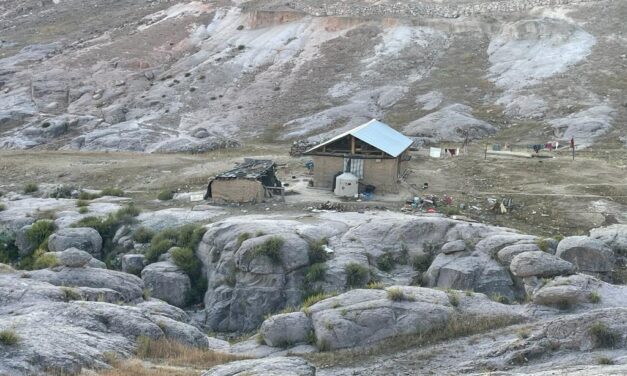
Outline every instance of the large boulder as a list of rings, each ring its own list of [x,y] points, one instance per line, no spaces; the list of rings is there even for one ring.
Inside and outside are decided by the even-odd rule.
[[[144,284],[142,280],[135,276],[122,272],[98,268],[84,267],[79,268],[71,267],[59,267],[52,269],[46,269],[29,272],[30,279],[47,282],[56,286],[79,287],[106,288],[120,292],[126,302],[134,302],[142,300],[143,296]]]
[[[189,277],[181,268],[169,261],[164,261],[151,264],[145,267],[141,273],[141,277],[150,293],[151,296],[165,301],[177,307],[184,307],[187,303],[191,288],[191,282]]]
[[[561,258],[577,266],[578,270],[584,273],[609,273],[614,269],[615,257],[610,247],[601,241],[584,236],[573,236],[564,238],[558,245],[556,255]]]
[[[202,373],[202,376],[295,376],[315,376],[316,372],[315,367],[310,364],[304,359],[297,357],[275,357],[271,358],[237,361],[214,367],[209,370]]]
[[[75,248],[87,252],[96,258],[100,259],[102,256],[101,252],[102,250],[103,241],[98,231],[92,228],[63,228],[50,236],[48,242],[48,247],[51,252],[60,252],[70,248]]]
[[[571,263],[548,253],[540,251],[533,251],[531,252],[524,252],[515,256],[512,260],[510,266],[510,270],[515,276],[523,278],[526,277],[552,277],[562,275],[566,275],[574,273],[576,267]]]
[[[35,250],[39,244],[36,244],[29,239],[27,235],[28,231],[32,228],[32,225],[26,225],[17,230],[15,236],[15,244],[19,251],[19,256],[23,257],[31,255]]]
[[[598,240],[604,243],[611,248],[616,255],[623,256],[627,256],[627,224],[616,224],[607,227],[597,228],[590,231],[590,237]]]
[[[122,271],[132,274],[139,275],[145,266],[146,262],[144,254],[126,254],[121,257],[121,261]]]
[[[19,343],[14,346],[0,346],[0,375],[19,376],[53,374],[74,375],[79,374],[87,368],[108,368],[107,359],[113,354],[120,359],[131,357],[137,347],[137,339],[144,336],[151,339],[170,338],[196,347],[228,350],[228,344],[205,335],[191,324],[191,320],[184,311],[157,300],[136,304],[117,304],[124,299],[123,295],[108,288],[90,287],[71,287],[61,284],[57,286],[41,280],[41,273],[33,272],[26,275],[22,272],[7,270],[0,274],[0,330],[11,329],[20,337]],[[86,268],[67,268],[66,272],[83,271],[112,274],[112,272]],[[136,277],[120,273],[133,279],[141,281]]]
[[[541,249],[535,244],[526,243],[528,244],[516,244],[507,246],[498,251],[497,256],[498,260],[505,265],[509,266],[514,257],[519,254],[526,252],[530,252],[541,251]]]
[[[259,332],[262,338],[267,345],[275,347],[284,347],[302,343],[306,343],[313,330],[310,319],[302,312],[295,312],[284,314],[276,315],[264,321]]]
[[[459,290],[469,290],[484,293],[488,295],[497,295],[505,297],[511,301],[522,296],[522,290],[517,287],[506,269],[484,253],[476,252],[472,254],[458,252],[450,254],[439,254],[422,277],[424,285],[430,287],[449,288]]]
[[[74,248],[70,248],[63,251],[57,252],[55,253],[56,259],[58,264],[61,265],[74,268],[79,267],[83,267],[89,264],[93,257],[88,253],[84,251]]]

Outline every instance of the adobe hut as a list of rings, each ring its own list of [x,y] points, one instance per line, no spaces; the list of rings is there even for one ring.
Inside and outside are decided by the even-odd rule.
[[[314,173],[313,182],[315,187],[335,189],[336,178],[343,173],[347,172],[353,174],[359,179],[360,191],[366,186],[374,186],[377,193],[382,192],[398,193],[399,189],[398,181],[405,171],[410,158],[408,151],[413,142],[412,140],[385,124],[376,120],[369,122],[337,136],[306,151],[305,155],[312,156],[314,164]]]
[[[258,160],[246,158],[243,163],[237,165],[234,169],[221,173],[209,182],[205,199],[213,198],[214,202],[223,202],[256,203],[261,202],[266,198],[272,197],[273,192],[273,188],[281,188],[282,184],[275,175],[276,169],[276,164],[270,160]]]

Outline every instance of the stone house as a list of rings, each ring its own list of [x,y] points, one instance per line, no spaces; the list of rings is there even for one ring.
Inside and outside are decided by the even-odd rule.
[[[413,142],[412,140],[389,126],[377,120],[373,120],[346,132],[341,134],[306,151],[305,155],[311,156],[314,163],[313,176],[314,187],[334,189],[336,178],[344,172],[348,172],[358,177],[361,190],[368,186],[374,186],[376,193],[399,193],[399,180],[405,171],[410,157],[408,151]]]
[[[241,163],[231,170],[221,173],[210,181],[204,199],[212,198],[214,202],[221,203],[229,202],[246,203],[258,203],[273,196],[274,188],[281,188],[282,184],[275,175],[276,171],[276,164],[270,160],[259,160],[246,158],[243,163]]]

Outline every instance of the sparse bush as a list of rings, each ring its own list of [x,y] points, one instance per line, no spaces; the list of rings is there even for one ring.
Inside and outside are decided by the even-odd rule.
[[[193,304],[201,302],[207,289],[207,279],[202,274],[202,264],[192,249],[188,248],[177,248],[173,250],[172,255],[173,262],[182,269],[189,276],[192,288],[190,294],[187,298],[189,303]]]
[[[259,237],[265,235],[265,233],[263,231],[259,230],[255,233],[256,238],[257,237]]]
[[[32,268],[36,270],[44,269],[53,267],[58,265],[57,259],[55,255],[52,253],[44,253],[37,257],[36,257]]]
[[[9,264],[17,261],[19,257],[19,253],[18,249],[15,244],[15,239],[14,235],[8,232],[0,231],[0,263]]]
[[[599,348],[613,348],[620,343],[621,338],[621,334],[608,328],[605,324],[601,322],[597,322],[590,327],[589,331],[595,343],[595,346]]]
[[[202,238],[206,231],[205,227],[192,224],[188,224],[177,228],[178,235],[177,236],[177,246],[186,248],[195,249],[202,239]]]
[[[458,215],[461,213],[460,208],[454,205],[445,205],[447,206],[440,207],[438,208],[440,212],[448,216],[457,215]]]
[[[0,203],[0,211],[2,211],[6,210],[6,207],[4,203]]]
[[[78,199],[81,200],[87,200],[87,201],[95,199],[100,197],[100,195],[94,193],[90,193],[83,191],[81,191],[78,196]]]
[[[72,193],[74,190],[74,188],[70,186],[63,185],[57,187],[50,193],[50,197],[53,198],[59,199],[60,198],[68,199],[72,198]]]
[[[336,296],[338,294],[332,293],[326,293],[322,292],[308,297],[304,300],[302,305],[302,309],[304,309],[308,308],[317,303],[323,300]]]
[[[611,365],[615,364],[613,360],[608,357],[604,356],[601,356],[597,358],[597,364],[602,365]]]
[[[385,286],[382,282],[374,281],[369,282],[366,287],[369,289],[384,289],[385,287]]]
[[[543,238],[539,238],[535,240],[535,242],[539,249],[544,252],[548,252],[550,247],[550,244],[548,239]]]
[[[51,234],[55,231],[56,227],[53,221],[47,220],[41,220],[34,223],[31,228],[27,229],[26,236],[28,241],[39,246],[46,241]]]
[[[591,292],[589,295],[589,301],[594,304],[597,304],[601,302],[601,296],[597,293],[599,292]]]
[[[188,367],[193,366],[207,368],[220,364],[242,359],[236,356],[213,351],[206,348],[201,348],[191,347],[174,340],[166,339],[152,339],[141,335],[137,340],[137,348],[135,352],[138,358],[148,360],[167,360],[168,364],[176,366],[183,366]],[[124,373],[130,375],[135,375],[135,372]],[[169,371],[163,371],[169,374]]]
[[[273,236],[261,244],[258,245],[253,248],[252,253],[253,257],[264,256],[270,259],[272,263],[276,264],[280,264],[282,262],[281,255],[280,251],[284,243],[284,241],[281,237]]]
[[[521,339],[526,339],[530,337],[531,335],[531,330],[528,328],[521,328],[517,330],[517,336]]]
[[[412,263],[413,269],[420,272],[424,272],[427,271],[433,261],[433,256],[429,254],[423,254],[425,255],[420,255],[413,258]]]
[[[17,333],[12,329],[6,329],[0,331],[0,344],[7,346],[12,346],[17,344],[19,343],[20,339]]]
[[[503,304],[510,304],[510,300],[506,297],[498,293],[494,293],[490,295],[490,299],[496,302]]]
[[[75,289],[66,287],[62,287],[62,293],[63,291],[65,301],[78,301],[83,299],[80,293],[78,293]]]
[[[318,263],[312,265],[308,267],[304,277],[306,285],[310,285],[316,282],[323,280],[325,276],[326,272],[326,268],[325,264]]]
[[[308,252],[309,260],[310,264],[321,263],[327,261],[328,257],[325,247],[329,241],[325,238],[324,238],[317,241],[313,241],[309,242],[309,247]]]
[[[137,229],[136,229],[133,234],[132,236],[132,240],[138,243],[148,243],[151,241],[155,234],[151,229],[145,227],[141,227]]]
[[[23,190],[25,194],[28,194],[33,193],[38,191],[39,189],[38,185],[35,183],[29,183],[25,185]]]
[[[370,282],[370,272],[368,268],[360,264],[356,263],[350,263],[345,267],[346,277],[346,283],[347,287],[353,288],[357,288],[362,287],[366,285]]]
[[[377,259],[377,267],[381,270],[387,272],[391,271],[394,267],[395,263],[395,261],[392,254],[390,253],[385,253]]]
[[[173,199],[174,195],[174,191],[172,190],[163,190],[161,191],[160,191],[157,197],[159,201],[168,201]]]
[[[78,211],[80,215],[81,214],[85,214],[89,212],[89,211],[88,207],[80,207]]]
[[[76,202],[76,206],[80,208],[81,207],[85,207],[89,206],[89,202],[85,200],[80,199]]]
[[[403,292],[400,288],[391,288],[386,290],[388,299],[392,300],[393,301],[401,301],[405,300],[405,296]]]
[[[239,234],[239,235],[237,239],[237,244],[238,248],[241,247],[242,243],[247,240],[251,238],[251,234],[247,232],[246,232]]]
[[[101,191],[101,195],[104,196],[124,197],[125,193],[122,189],[116,188],[106,188]]]
[[[447,293],[450,304],[454,307],[458,307],[460,303],[460,301],[459,297],[457,293],[453,291],[448,291]]]
[[[141,210],[134,205],[135,204],[131,202],[126,206],[118,210],[115,215],[118,221],[128,221],[128,219],[139,216],[141,212]]]

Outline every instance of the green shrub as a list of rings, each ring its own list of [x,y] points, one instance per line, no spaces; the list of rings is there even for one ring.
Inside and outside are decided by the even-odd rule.
[[[140,243],[148,243],[151,241],[155,234],[152,230],[145,227],[141,227],[137,229],[133,233],[132,237],[133,241]]]
[[[46,241],[51,234],[55,231],[56,227],[53,221],[47,220],[39,220],[32,225],[25,234],[29,242],[33,244],[40,245]]]
[[[75,188],[70,186],[63,185],[55,188],[53,192],[50,193],[50,197],[58,199],[61,198],[69,199],[72,198],[72,192],[73,192]]]
[[[7,346],[12,346],[17,344],[21,340],[15,331],[16,330],[10,329],[0,330],[0,344]]]
[[[605,356],[600,356],[602,357],[597,358],[597,364],[602,365],[612,365],[616,363],[611,359]]]
[[[601,302],[601,296],[597,293],[599,292],[591,292],[589,295],[589,301],[594,304],[597,304]]]
[[[392,254],[390,253],[385,253],[377,259],[377,267],[381,270],[387,272],[391,271],[394,267],[395,263],[395,261]]]
[[[163,190],[159,192],[157,198],[161,201],[165,201],[172,200],[174,196],[174,191],[172,190]]]
[[[316,282],[323,280],[325,276],[326,272],[326,268],[325,264],[320,263],[316,263],[308,267],[304,279],[306,285],[310,285]]]
[[[490,295],[490,299],[496,302],[503,304],[509,304],[511,303],[509,299],[506,297],[502,295],[497,293],[492,293],[494,294]]]
[[[19,257],[19,253],[18,249],[15,244],[15,238],[12,233],[0,231],[0,263],[8,264],[13,263],[17,261]]]
[[[80,293],[78,293],[75,289],[66,287],[62,287],[62,293],[63,291],[65,301],[78,301],[83,299]]]
[[[206,230],[204,227],[192,224],[188,224],[177,228],[178,235],[177,236],[177,246],[182,247],[188,248],[195,249],[201,240]]]
[[[132,202],[126,206],[119,209],[115,214],[117,220],[120,221],[124,221],[130,218],[137,217],[141,212],[140,208],[139,210]]]
[[[78,211],[80,215],[81,214],[85,214],[89,212],[89,211],[88,207],[80,207]]]
[[[448,216],[457,215],[459,215],[461,212],[459,208],[459,207],[452,205],[448,205],[438,208],[440,212]]]
[[[362,287],[366,285],[370,282],[370,272],[368,268],[360,264],[356,263],[350,263],[345,267],[346,277],[346,283],[347,287],[354,288]]]
[[[601,348],[613,348],[620,343],[621,339],[621,333],[613,331],[609,328],[602,322],[597,322],[590,327],[589,331],[595,343],[595,346]]]
[[[6,205],[2,203],[0,203],[0,211],[2,211],[6,210]]]
[[[420,272],[424,272],[427,271],[433,261],[433,256],[430,254],[423,254],[425,255],[420,255],[413,258],[412,263],[413,269]]]
[[[81,200],[92,200],[100,197],[100,195],[99,194],[84,192],[86,191],[81,191],[79,194],[78,199]]]
[[[57,259],[55,255],[52,253],[45,253],[35,258],[35,261],[32,268],[36,270],[50,268],[58,265]]]
[[[189,248],[175,248],[172,253],[172,258],[174,263],[182,269],[190,277],[194,276],[198,276],[200,273],[201,265],[200,261],[196,256],[193,250]]]
[[[125,193],[122,189],[116,188],[106,188],[101,191],[101,195],[104,196],[109,196],[122,197],[126,194]]]
[[[23,190],[25,194],[28,194],[33,193],[38,191],[39,189],[38,185],[35,183],[29,183],[25,185]]]
[[[80,208],[81,207],[85,207],[89,206],[89,202],[85,200],[80,199],[76,202],[76,206]]]
[[[175,246],[175,243],[168,239],[163,239],[155,242],[153,237],[150,247],[146,253],[146,261],[149,263],[153,263],[157,261],[161,255],[165,254],[168,250]]]
[[[535,242],[539,249],[544,252],[548,252],[550,247],[550,244],[548,239],[543,238],[539,238],[535,240]]]
[[[268,257],[273,264],[279,264],[282,262],[281,251],[284,241],[281,237],[277,236],[273,236],[261,244],[258,245],[253,248],[252,253],[253,257],[257,257],[262,256]]]
[[[243,243],[243,242],[251,238],[251,234],[247,232],[246,232],[239,234],[239,235],[237,239],[237,245],[239,249]]]
[[[309,242],[308,257],[309,255],[309,263],[312,264],[320,263],[324,262],[328,259],[328,255],[325,249],[325,247],[329,241],[325,238],[317,241],[313,241]]]
[[[368,283],[366,287],[369,289],[379,289],[381,290],[385,288],[385,286],[382,282],[372,281]]]

